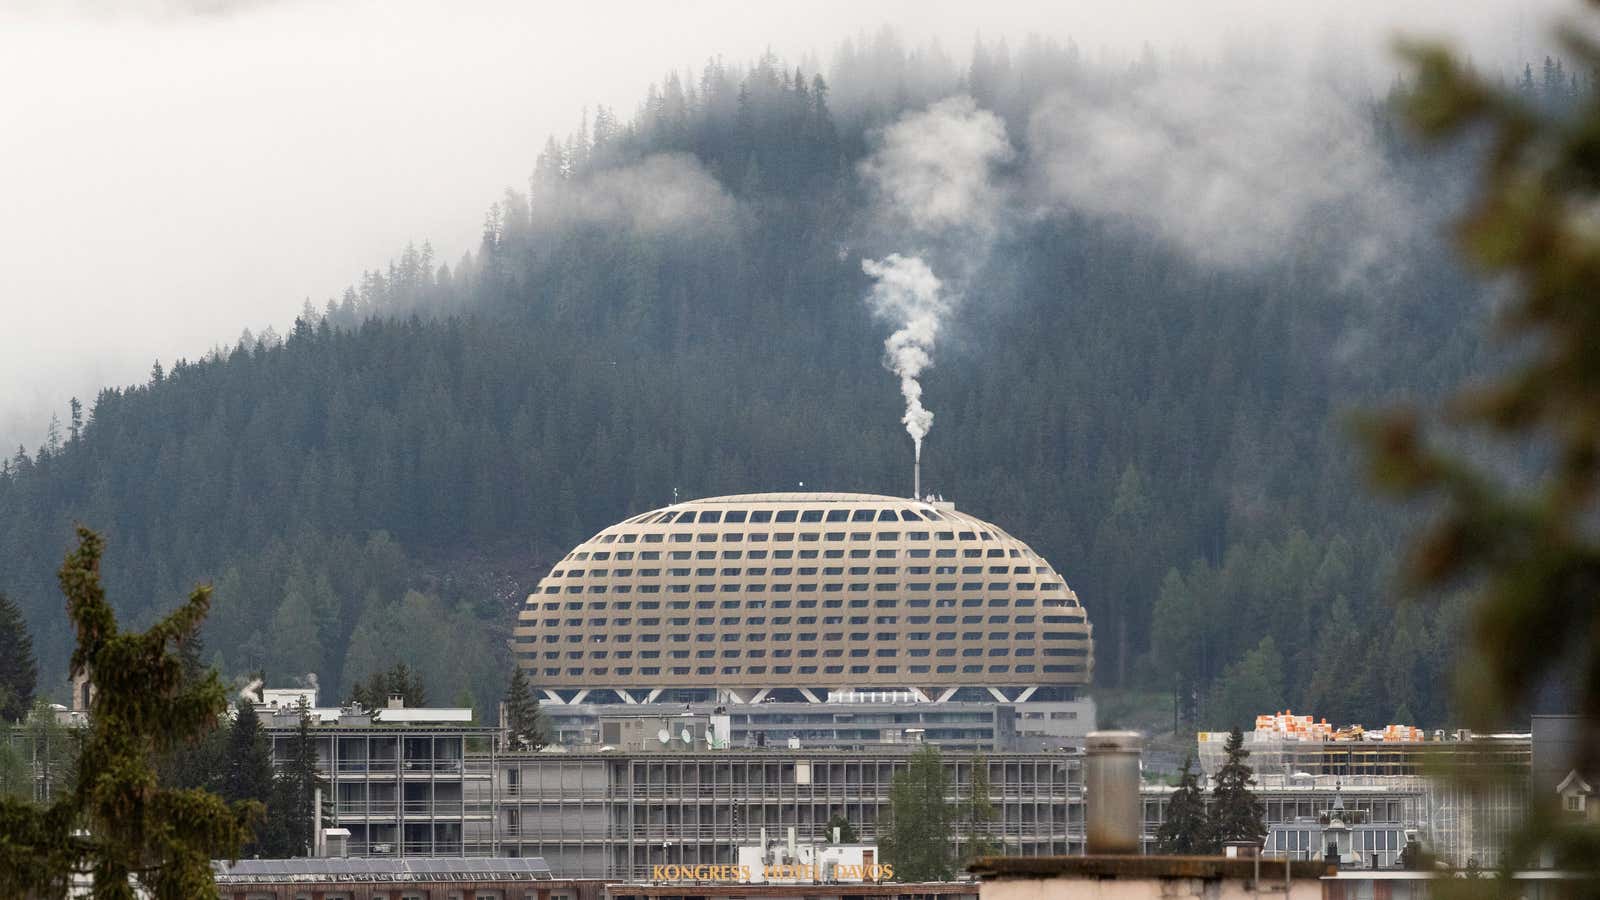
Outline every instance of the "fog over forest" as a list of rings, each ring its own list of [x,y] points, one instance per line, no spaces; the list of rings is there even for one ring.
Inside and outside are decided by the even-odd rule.
[[[746,64],[766,50],[835,82],[839,42],[893,26],[906,44],[963,69],[975,37],[1019,48],[1030,34],[1076,43],[1090,60],[1259,71],[1266,64],[1325,74],[1315,89],[1382,93],[1393,74],[1386,43],[1396,31],[1447,36],[1470,49],[1479,66],[1509,72],[1545,53],[1554,2],[1388,4],[1379,2],[1294,4],[1145,2],[1105,7],[1087,3],[812,3],[801,17],[788,7],[727,2],[549,5],[481,0],[469,3],[164,0],[62,4],[21,0],[0,9],[0,80],[23,88],[0,92],[0,181],[8,201],[0,211],[0,291],[8,322],[0,338],[0,445],[38,447],[52,413],[66,420],[69,396],[89,402],[102,385],[141,382],[156,358],[167,365],[234,342],[242,329],[287,331],[305,299],[319,306],[412,242],[430,241],[438,259],[453,261],[479,244],[483,207],[506,187],[524,184],[547,135],[564,135],[602,104],[630,118],[646,88],[670,70],[694,72],[710,57]],[[1033,199],[1128,215],[1224,265],[1246,264],[1322,192],[1381,189],[1365,159],[1323,158],[1315,151],[1345,124],[1288,110],[1259,115],[1282,96],[1251,81],[1195,84],[1171,82],[1144,98],[1136,120],[1108,118],[1091,97],[1063,98],[1034,137],[1041,148],[1070,146],[1070,164],[1041,167]],[[1196,180],[1180,170],[1152,179],[1142,164],[1169,158],[1208,177],[1207,161],[1265,133],[1286,153],[1279,164],[1313,163],[1291,191],[1268,172],[1239,172],[1202,198],[1184,193]],[[1416,225],[1375,191],[1365,209],[1374,229],[1369,243],[1350,248],[1348,278],[1379,278],[1392,231]],[[1237,217],[1242,200],[1273,195],[1274,218]],[[1199,143],[1158,126],[1183,109]],[[1244,223],[1217,240],[1216,222]]]

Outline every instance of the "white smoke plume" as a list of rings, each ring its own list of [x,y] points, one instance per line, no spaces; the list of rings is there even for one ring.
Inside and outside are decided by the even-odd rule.
[[[869,297],[875,314],[901,325],[885,342],[886,364],[899,377],[906,406],[903,422],[912,438],[919,460],[922,441],[932,424],[933,414],[923,406],[919,375],[932,363],[932,351],[944,317],[948,311],[948,301],[941,291],[941,282],[922,259],[891,253],[882,260],[863,260],[864,272],[876,280]]]
[[[264,682],[260,679],[252,679],[240,690],[238,695],[241,700],[258,705],[262,702],[260,692]]]
[[[874,313],[897,327],[885,342],[885,365],[899,377],[907,408],[902,419],[920,461],[922,443],[932,425],[933,413],[922,404],[921,373],[932,364],[935,343],[944,323],[964,293],[965,284],[986,257],[1004,198],[993,169],[1014,156],[1002,122],[968,97],[954,97],[937,102],[924,111],[908,114],[884,130],[878,150],[861,164],[860,171],[875,189],[879,224],[914,242],[919,249],[918,255],[889,254],[880,260],[863,259],[863,271],[876,280],[868,299]],[[934,257],[948,274],[941,280],[922,255]]]

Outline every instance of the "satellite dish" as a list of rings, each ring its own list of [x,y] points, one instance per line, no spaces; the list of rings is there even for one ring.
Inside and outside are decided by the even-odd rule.
[[[682,729],[680,736],[683,742],[687,745],[692,744],[692,734],[688,727]]]
[[[658,741],[662,744],[668,744],[672,738],[669,730],[665,728],[661,728],[657,733]]]

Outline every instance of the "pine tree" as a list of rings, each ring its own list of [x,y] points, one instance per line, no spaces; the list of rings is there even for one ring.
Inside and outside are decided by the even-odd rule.
[[[1214,853],[1216,848],[1203,790],[1199,784],[1199,773],[1193,768],[1193,758],[1186,755],[1176,790],[1169,799],[1165,818],[1157,833],[1157,853],[1164,855],[1196,855]]]
[[[881,842],[884,860],[894,867],[896,880],[913,882],[950,880],[954,871],[952,832],[954,812],[948,798],[950,783],[939,750],[932,744],[922,747],[912,755],[907,768],[894,774],[890,790],[889,827]]]
[[[525,670],[520,666],[514,666],[505,696],[505,705],[507,718],[506,727],[513,747],[525,750],[541,750],[548,741],[548,725],[527,679]]]
[[[390,697],[399,696],[407,707],[416,708],[426,706],[427,696],[426,689],[420,673],[414,671],[401,661],[386,671],[373,673],[365,682],[359,682],[351,689],[351,700],[369,709],[381,709],[387,706]]]
[[[1253,784],[1253,770],[1245,763],[1250,753],[1243,749],[1242,731],[1236,726],[1230,733],[1224,747],[1227,759],[1216,775],[1211,818],[1212,837],[1217,846],[1229,841],[1262,841],[1267,833],[1263,808],[1250,789]]]
[[[272,794],[273,771],[270,745],[254,705],[242,700],[237,703],[237,710],[225,744],[220,794],[229,801],[257,801],[264,804]]]
[[[93,900],[134,900],[137,886],[154,900],[218,897],[210,865],[212,858],[236,858],[261,807],[248,803],[228,805],[204,791],[159,789],[151,758],[175,744],[214,729],[226,702],[223,687],[214,675],[197,684],[183,678],[181,661],[169,648],[197,631],[210,605],[210,588],[197,587],[183,605],[143,633],[121,632],[98,578],[103,543],[97,534],[79,527],[79,545],[60,568],[59,579],[78,638],[71,664],[72,674],[93,673],[97,689],[71,790],[43,809],[0,797],[0,895],[64,896],[72,873],[87,871],[93,875]]]
[[[317,765],[318,758],[316,744],[312,733],[310,710],[302,706],[296,733],[286,743],[286,756],[282,768],[275,776],[271,803],[267,804],[270,816],[278,828],[279,834],[272,856],[297,857],[312,855],[315,843],[313,807],[316,801],[316,792],[322,781]]]
[[[0,593],[0,723],[21,721],[33,705],[37,679],[37,670],[30,633],[17,605]]]
[[[1272,637],[1268,635],[1237,662],[1228,666],[1213,687],[1206,709],[1206,718],[1222,727],[1231,727],[1254,720],[1256,715],[1280,708],[1283,703],[1283,660]]]

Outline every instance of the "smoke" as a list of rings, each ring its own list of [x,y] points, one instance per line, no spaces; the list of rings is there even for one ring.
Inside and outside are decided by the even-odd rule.
[[[1292,257],[1297,249],[1315,246],[1319,257],[1331,258],[1342,281],[1369,279],[1413,236],[1418,216],[1406,207],[1375,136],[1370,94],[1342,90],[1334,74],[1297,72],[1279,63],[1211,69],[1179,68],[1159,73],[1133,89],[1100,96],[1082,88],[1057,94],[1032,114],[1028,129],[1033,192],[1049,211],[1069,210],[1126,222],[1167,242],[1197,262],[1238,270]]]
[[[260,679],[252,679],[239,691],[238,696],[243,701],[258,705],[262,702],[260,692],[264,682]]]
[[[992,113],[979,109],[970,96],[942,99],[925,110],[906,115],[883,131],[879,147],[859,168],[874,189],[877,224],[915,242],[918,252],[908,256],[894,251],[881,259],[863,259],[862,270],[875,281],[867,300],[875,315],[896,326],[885,342],[885,366],[898,377],[906,406],[902,421],[912,439],[917,460],[934,416],[923,404],[920,375],[932,364],[936,341],[945,322],[964,294],[966,285],[987,256],[1006,197],[993,170],[1014,156],[1002,122]],[[947,275],[942,280],[923,256],[935,258]]]
[[[881,261],[863,260],[863,270],[876,281],[869,297],[875,314],[902,324],[885,342],[885,363],[898,377],[907,408],[902,420],[913,440],[918,460],[922,442],[932,424],[933,414],[923,406],[919,376],[932,362],[932,351],[944,317],[948,311],[948,301],[941,291],[941,283],[922,259],[891,253]]]
[[[995,219],[1004,199],[991,169],[1014,155],[1001,120],[990,111],[979,109],[972,97],[958,96],[939,101],[922,111],[908,114],[884,130],[879,148],[859,168],[875,188],[878,208],[890,225],[908,228],[924,238],[946,236],[955,231],[992,238]]]

